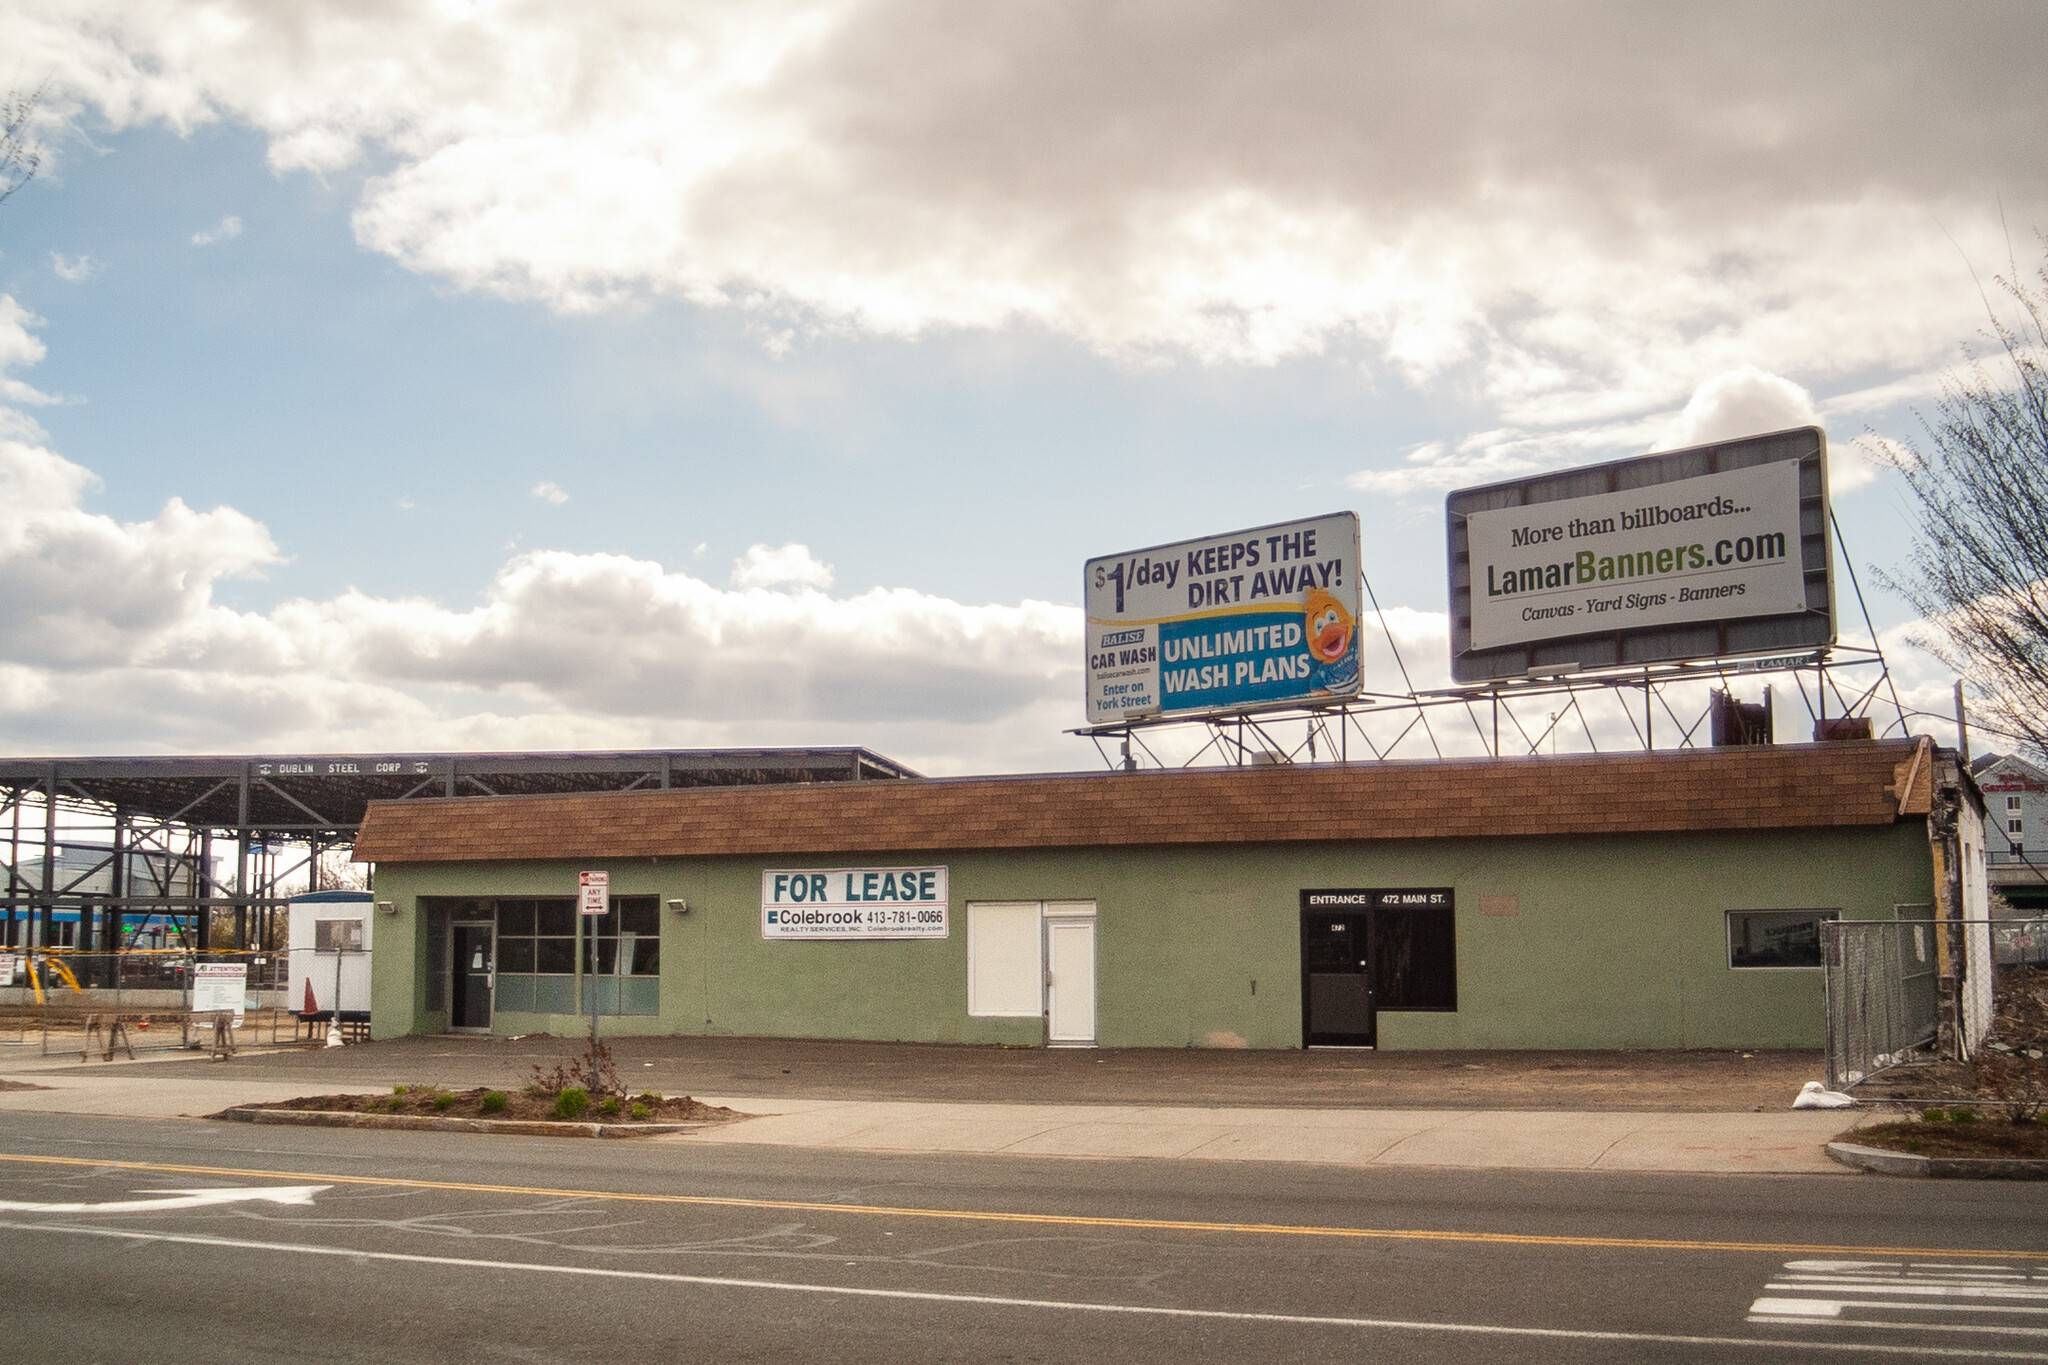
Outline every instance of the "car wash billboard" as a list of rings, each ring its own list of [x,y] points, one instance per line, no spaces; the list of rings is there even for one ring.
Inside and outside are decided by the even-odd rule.
[[[1085,569],[1087,723],[1098,726],[1142,719],[1238,712],[1355,696],[1361,687],[1359,525],[1356,513],[1344,512],[1091,559]]]
[[[1447,498],[1453,677],[1462,682],[1804,649],[1829,646],[1835,639],[1824,436],[1817,427],[1800,429],[1454,492]]]

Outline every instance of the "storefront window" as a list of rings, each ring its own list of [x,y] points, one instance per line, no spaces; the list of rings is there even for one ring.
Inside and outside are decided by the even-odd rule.
[[[653,1015],[659,1013],[659,898],[655,896],[614,896],[611,912],[579,925],[574,896],[428,901],[428,1009],[443,1008],[448,970],[445,942],[451,922],[489,921],[495,926],[496,968],[492,986],[494,1012],[573,1014],[588,1011],[591,997],[577,998],[579,926],[583,934],[583,968],[588,974],[594,946],[598,976],[588,980],[600,1014]]]
[[[1819,968],[1822,964],[1820,924],[1840,917],[1837,909],[1781,911],[1728,911],[1729,964],[1731,968]]]

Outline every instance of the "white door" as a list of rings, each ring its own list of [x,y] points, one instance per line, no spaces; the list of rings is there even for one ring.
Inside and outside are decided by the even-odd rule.
[[[1095,917],[1050,917],[1046,919],[1047,964],[1046,991],[1047,1042],[1053,1045],[1092,1045],[1096,1039]]]

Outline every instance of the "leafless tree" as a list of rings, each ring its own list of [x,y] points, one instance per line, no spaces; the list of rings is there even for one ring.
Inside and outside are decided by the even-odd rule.
[[[1883,578],[1926,618],[1917,640],[1951,666],[1981,698],[1986,718],[2039,753],[2048,753],[2048,261],[2030,279],[2014,269],[1996,282],[2003,306],[1990,306],[1992,345],[1944,377],[1941,398],[1931,413],[1919,413],[1925,441],[1874,449],[1904,477],[1914,499],[1915,535],[1905,565]]]
[[[42,153],[32,134],[31,123],[42,94],[41,88],[24,95],[18,88],[10,91],[0,105],[0,203],[4,201],[33,179],[40,165]]]

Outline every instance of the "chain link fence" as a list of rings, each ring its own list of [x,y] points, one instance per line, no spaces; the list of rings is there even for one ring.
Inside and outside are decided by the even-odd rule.
[[[241,965],[247,970],[236,1038],[244,1044],[292,1042],[306,1031],[286,996],[287,958],[282,952],[245,950],[140,950],[116,953],[96,953],[36,948],[0,951],[0,1047],[36,1047],[42,1056],[78,1051],[82,1058],[111,1059],[116,1022],[127,1042],[121,1053],[202,1048],[211,1029],[211,1014],[195,1019],[195,987],[201,965]]]
[[[2014,920],[1952,920],[1834,921],[1821,924],[1826,1011],[1826,1075],[1829,1088],[1845,1089],[1891,1067],[1966,1058],[1994,1033],[2000,1002],[2023,977],[2048,965],[2048,917]],[[1955,981],[1949,1048],[1963,1055],[1943,1056],[1943,946]]]
[[[1826,1005],[1826,1080],[1830,1089],[1844,1089],[1887,1067],[1936,1059],[1939,1033],[1939,954],[1935,936],[1943,927],[1929,921],[1834,921],[1821,924]]]

